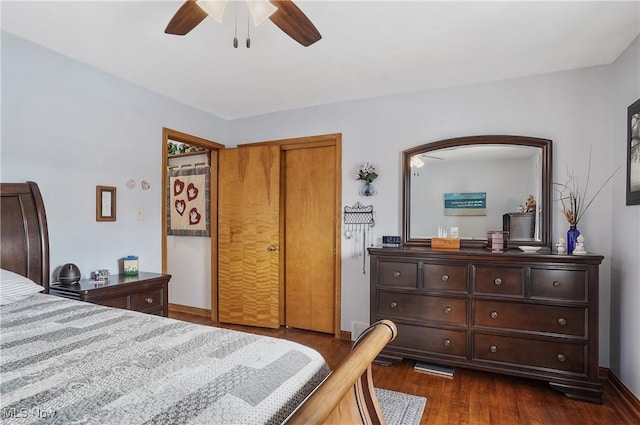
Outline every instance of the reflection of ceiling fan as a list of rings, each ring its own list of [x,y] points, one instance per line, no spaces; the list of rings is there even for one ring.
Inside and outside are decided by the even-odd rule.
[[[444,160],[444,158],[430,155],[426,154],[422,153],[424,154],[419,154],[411,157],[410,163],[411,167],[416,168],[420,168],[424,166],[424,161],[420,158],[426,158],[440,160]]]
[[[444,158],[436,156],[425,154],[421,154],[420,156],[424,158],[429,158],[439,160],[444,160]]]
[[[310,45],[321,39],[321,35],[313,24],[299,8],[290,0],[247,0],[247,4],[256,24],[258,24],[268,17],[272,22],[293,39],[305,47]],[[165,34],[186,35],[209,15],[220,22],[228,0],[187,0],[175,14],[165,29]]]

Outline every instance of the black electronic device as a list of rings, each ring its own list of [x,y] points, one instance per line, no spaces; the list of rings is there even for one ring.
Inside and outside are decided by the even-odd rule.
[[[81,274],[79,269],[76,265],[71,263],[67,263],[61,267],[58,273],[58,281],[63,284],[67,285],[79,282],[81,278]]]
[[[401,243],[401,239],[400,236],[382,236],[382,246],[385,247],[399,247]]]

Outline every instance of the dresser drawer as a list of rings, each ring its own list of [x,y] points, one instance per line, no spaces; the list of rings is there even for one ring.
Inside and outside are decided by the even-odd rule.
[[[474,301],[473,325],[515,330],[541,332],[568,335],[580,337],[587,337],[588,310],[584,308],[546,306],[518,303],[481,301]]]
[[[124,309],[129,309],[129,298],[127,295],[126,297],[113,298],[101,299],[95,303],[103,306],[119,308]]]
[[[420,321],[437,322],[448,324],[466,325],[467,321],[467,300],[443,297],[428,296],[413,294],[400,294],[383,291],[379,291],[378,296],[377,313],[381,318],[416,320]]]
[[[473,339],[473,360],[497,362],[531,368],[553,369],[578,374],[586,374],[587,356],[587,344],[571,344],[549,341],[531,340],[475,333]]]
[[[389,347],[400,347],[403,349],[415,350],[424,353],[434,353],[451,356],[460,357],[466,357],[467,347],[465,331],[450,330],[403,324],[396,324],[398,331],[398,335],[396,339],[388,344]]]
[[[162,289],[156,289],[134,294],[131,295],[131,309],[133,310],[142,312],[150,310],[155,310],[161,308],[163,305],[163,296]]]
[[[511,296],[520,298],[524,297],[524,267],[509,268],[505,267],[494,267],[474,266],[474,293],[501,296]]]
[[[587,301],[588,287],[588,274],[586,270],[573,270],[543,269],[531,268],[531,298],[548,299],[557,299],[579,301]]]
[[[414,262],[396,262],[378,261],[378,285],[400,288],[417,288],[418,268],[418,263]]]
[[[431,290],[463,292],[467,293],[467,266],[463,265],[433,264],[424,263],[423,266],[423,279],[424,289]]]

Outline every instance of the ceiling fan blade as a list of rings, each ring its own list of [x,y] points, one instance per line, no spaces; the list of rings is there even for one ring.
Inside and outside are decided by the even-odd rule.
[[[297,42],[306,47],[320,40],[322,36],[313,24],[301,10],[290,0],[272,0],[271,3],[279,8],[275,13],[271,15],[269,19],[284,32]]]
[[[196,0],[187,0],[174,15],[165,30],[165,33],[177,35],[185,35],[198,25],[204,18],[208,16],[206,12],[196,4]]]

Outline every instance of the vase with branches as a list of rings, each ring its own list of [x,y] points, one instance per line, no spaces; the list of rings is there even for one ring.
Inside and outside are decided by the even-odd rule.
[[[593,195],[588,195],[589,184],[591,171],[591,146],[589,152],[589,159],[587,169],[587,176],[584,188],[581,187],[576,177],[574,172],[567,169],[567,178],[565,182],[561,183],[553,182],[554,186],[559,194],[559,200],[561,204],[561,210],[567,221],[570,227],[567,233],[567,251],[570,255],[575,247],[577,238],[581,235],[577,227],[578,223],[601,191],[614,176],[621,166],[618,166],[608,178],[604,181]]]

